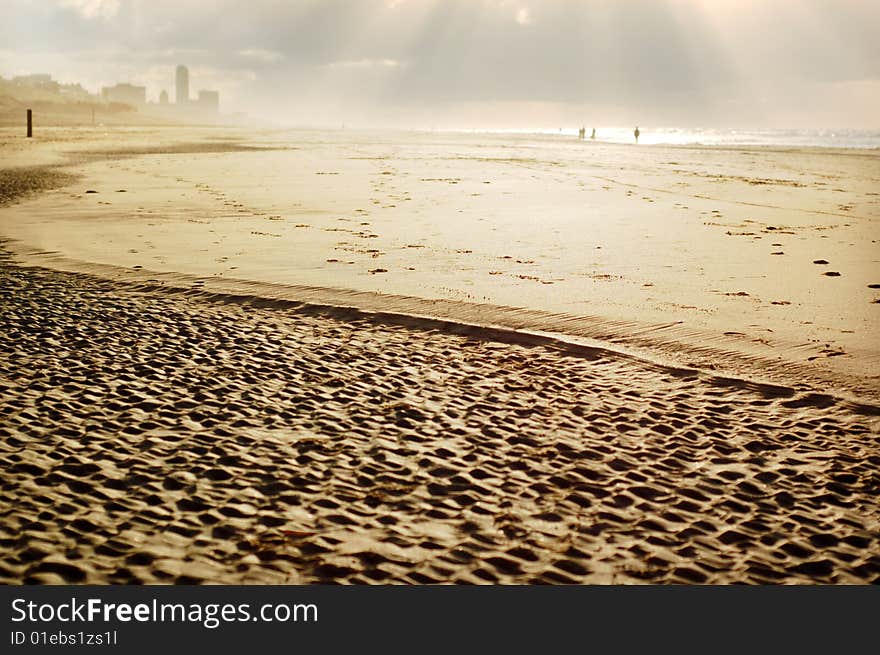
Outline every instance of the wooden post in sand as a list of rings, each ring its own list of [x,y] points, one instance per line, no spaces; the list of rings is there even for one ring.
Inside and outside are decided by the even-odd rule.
[[[32,110],[27,108],[27,137],[30,138],[32,137]]]

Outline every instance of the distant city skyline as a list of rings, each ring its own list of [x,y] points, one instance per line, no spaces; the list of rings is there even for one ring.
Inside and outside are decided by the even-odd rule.
[[[62,83],[54,79],[53,74],[45,72],[14,76],[8,81],[0,75],[0,82],[7,83],[5,94],[11,91],[13,97],[23,93],[27,96],[34,93],[42,93],[42,101],[65,103],[70,100],[87,103],[100,102],[117,105],[127,105],[136,111],[157,117],[175,120],[190,120],[195,119],[213,121],[220,118],[219,110],[220,96],[219,91],[201,89],[193,98],[189,92],[189,81],[187,67],[179,64],[176,71],[177,98],[174,104],[169,103],[168,91],[162,89],[155,100],[148,97],[146,86],[120,82],[101,87],[98,93],[91,93],[79,83]]]
[[[218,90],[228,111],[243,111],[284,123],[404,124],[408,126],[440,126],[669,125],[800,127],[880,127],[880,42],[874,34],[880,21],[880,3],[857,0],[775,0],[627,0],[305,0],[289,3],[219,0],[213,3],[128,0],[6,0],[0,34],[0,76],[49,71],[59,80],[80,82],[93,90],[121,81],[145,87],[147,99],[158,98],[161,90],[176,91],[176,66],[184,62],[198,87]],[[203,29],[207,9],[218,18],[211,30]]]
[[[198,113],[206,115],[217,114],[219,110],[219,92],[212,90],[199,90],[195,98],[191,96],[189,86],[189,72],[186,65],[178,64],[175,70],[175,102],[173,106],[169,104],[167,91],[163,89],[159,92],[156,102],[148,100],[146,87],[123,82],[117,83],[111,86],[104,86],[101,90],[101,96],[108,101],[129,104],[139,109],[148,109],[149,105],[157,104],[165,111],[169,111],[172,106],[175,111],[185,111],[191,114]]]

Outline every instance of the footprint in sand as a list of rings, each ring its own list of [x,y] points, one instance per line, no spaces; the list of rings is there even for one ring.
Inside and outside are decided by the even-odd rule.
[[[236,307],[203,299],[128,292],[108,283],[19,269],[12,275],[0,264],[0,292],[41,312],[38,323],[25,311],[0,313],[1,332],[19,335],[16,349],[44,365],[28,367],[0,351],[0,370],[18,372],[0,397],[6,439],[18,450],[1,471],[5,490],[22,502],[10,504],[0,529],[22,535],[0,553],[0,583],[393,582],[590,583],[606,579],[593,554],[601,548],[623,582],[877,583],[876,544],[869,480],[876,470],[866,416],[835,396],[651,366],[627,359],[591,359],[474,335],[309,315],[278,316],[276,308]],[[69,351],[51,336],[89,333],[100,346]],[[810,354],[818,358],[847,356],[837,345],[816,343]],[[584,535],[567,528],[583,520],[585,510],[603,518]],[[18,401],[42,386],[45,411]],[[512,451],[527,465],[520,476],[506,476]],[[221,375],[195,376],[201,366],[225,359]],[[670,565],[651,548],[660,543],[681,558]],[[695,451],[714,452],[710,466],[692,467]],[[397,536],[390,552],[375,525],[387,526]],[[848,454],[846,464],[814,453],[837,448]],[[485,521],[462,516],[462,507],[485,508]],[[537,484],[555,499],[551,507],[535,495]],[[265,379],[289,381],[265,394]],[[605,438],[609,431],[632,435],[621,443]],[[101,418],[86,433],[84,424],[96,411]],[[759,436],[737,428],[766,425]],[[444,503],[422,503],[424,490]],[[476,383],[491,397],[467,392]],[[344,433],[345,458],[334,441]],[[46,432],[64,437],[45,444]],[[201,461],[200,472],[182,464]]]
[[[842,275],[838,272],[834,271],[829,271],[822,274],[825,276],[834,277],[838,277]]]

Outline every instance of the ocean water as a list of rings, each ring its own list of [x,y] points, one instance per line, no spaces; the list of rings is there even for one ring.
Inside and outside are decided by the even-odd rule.
[[[747,129],[713,128],[649,127],[640,126],[639,143],[647,145],[661,144],[674,145],[739,146],[773,146],[869,149],[880,149],[880,130],[848,129]],[[579,127],[562,127],[555,129],[537,129],[459,130],[463,132],[526,134],[551,136],[556,135],[567,138],[577,137]],[[596,141],[608,143],[632,143],[634,126],[628,127],[596,127]],[[588,142],[593,126],[586,125],[586,133]]]

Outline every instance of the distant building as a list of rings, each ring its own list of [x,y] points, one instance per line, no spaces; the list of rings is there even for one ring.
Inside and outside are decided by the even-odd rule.
[[[61,84],[58,90],[61,96],[74,100],[94,100],[94,97],[79,84],[75,84]]]
[[[53,92],[58,90],[59,83],[53,80],[50,74],[31,74],[29,75],[17,76],[12,78],[12,83],[17,85],[48,90]]]
[[[198,98],[197,103],[200,110],[205,113],[214,114],[218,113],[219,109],[219,92],[208,90],[200,90],[198,93]]]
[[[182,65],[178,65],[176,71],[176,104],[181,105],[189,104],[189,73],[187,67]]]
[[[109,102],[116,102],[128,104],[137,108],[146,104],[146,88],[143,86],[138,86],[123,83],[110,87],[102,87],[102,97]]]
[[[159,99],[160,106],[161,105],[168,105],[169,103],[169,99],[167,91],[163,89],[160,94]]]
[[[16,76],[12,78],[13,82],[20,85],[28,85],[37,86],[45,84],[52,83],[53,81],[50,74],[30,74],[28,75]]]

